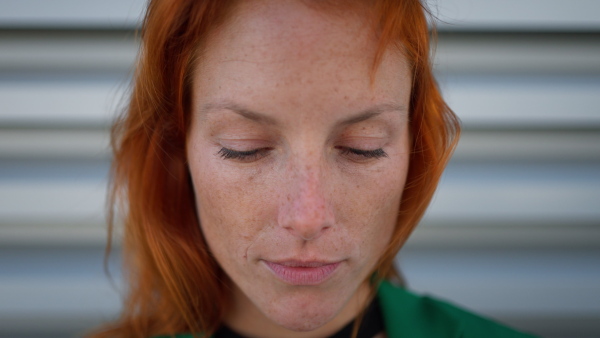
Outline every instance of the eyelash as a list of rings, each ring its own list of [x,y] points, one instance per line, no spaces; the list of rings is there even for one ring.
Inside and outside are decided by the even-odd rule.
[[[230,149],[224,147],[219,150],[218,154],[224,159],[233,159],[244,160],[249,161],[257,158],[265,151],[271,150],[268,148],[261,148],[245,151],[238,151]],[[342,155],[356,155],[364,157],[366,159],[376,159],[388,156],[386,152],[381,148],[372,150],[365,150],[346,147],[337,147],[341,152]]]
[[[245,151],[238,151],[222,147],[218,153],[223,159],[232,159],[247,160],[251,160],[260,156],[260,153],[264,151],[269,150],[269,148],[261,148]]]
[[[365,150],[346,147],[338,147],[343,155],[358,155],[368,159],[374,158],[375,159],[379,158],[386,157],[388,156],[386,152],[381,148],[376,149],[372,150]]]

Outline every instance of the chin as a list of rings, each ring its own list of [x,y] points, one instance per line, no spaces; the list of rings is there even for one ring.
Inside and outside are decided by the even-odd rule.
[[[304,332],[316,330],[333,320],[339,314],[346,304],[350,297],[344,297],[345,295],[331,295],[324,296],[319,293],[306,295],[305,292],[297,292],[297,294],[279,297],[276,301],[267,304],[263,312],[271,321],[291,331]]]
[[[339,312],[334,309],[328,308],[330,306],[318,306],[318,303],[316,309],[315,306],[296,309],[298,308],[291,306],[285,311],[278,310],[274,316],[267,316],[275,323],[289,330],[293,331],[302,332],[313,331],[323,326],[332,320],[336,315]]]

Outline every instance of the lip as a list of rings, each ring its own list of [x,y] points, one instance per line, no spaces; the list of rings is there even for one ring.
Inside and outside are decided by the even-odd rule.
[[[269,269],[282,281],[288,284],[300,286],[301,285],[318,285],[326,281],[336,271],[340,264],[340,262],[331,262],[309,261],[304,262],[292,260],[279,262],[265,261],[264,262]]]

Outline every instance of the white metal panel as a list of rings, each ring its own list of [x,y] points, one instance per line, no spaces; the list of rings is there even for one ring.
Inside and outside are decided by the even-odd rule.
[[[0,32],[0,72],[13,76],[34,75],[50,73],[56,77],[67,77],[74,74],[104,73],[115,74],[124,78],[132,67],[138,46],[136,41],[134,32],[70,32],[66,31],[52,32],[45,31],[19,32],[9,30]]]
[[[437,70],[443,74],[448,73],[461,76],[477,74],[495,74],[507,77],[512,76],[523,77],[528,76],[557,77],[563,76],[568,77],[578,76],[591,77],[600,75],[600,40],[597,34],[565,34],[531,33],[480,34],[458,33],[441,33],[433,53],[435,57],[434,64]]]
[[[466,30],[538,30],[562,31],[577,30],[598,30],[600,26],[600,2],[593,0],[551,1],[543,0],[529,0],[525,1],[513,0],[493,1],[471,0],[427,0],[433,12],[440,20],[439,29]]]
[[[0,81],[0,124],[12,125],[51,126],[91,125],[100,127],[107,126],[114,115],[115,109],[122,95],[118,83],[113,81],[22,81],[16,82]]]
[[[600,133],[594,131],[586,132],[581,131],[561,132],[554,131],[536,132],[531,131],[513,132],[501,130],[497,131],[466,131],[461,135],[458,146],[452,158],[453,162],[468,161],[491,161],[500,162],[512,161],[512,163],[523,161],[531,162],[540,161],[559,163],[578,161],[600,161]]]
[[[600,132],[600,58],[599,30],[598,1],[508,1],[436,0],[442,29],[465,32],[442,34],[436,64],[443,91],[467,128],[456,154],[447,171],[431,209],[400,257],[402,267],[413,289],[447,298],[489,315],[537,319],[559,318],[570,338],[578,336],[571,329],[574,318],[599,318],[598,298],[600,219]],[[102,247],[106,237],[104,208],[108,154],[106,127],[117,108],[136,49],[132,31],[120,30],[136,27],[143,1],[0,0],[0,284],[0,335],[9,331],[48,337],[48,330],[79,330],[117,313],[119,300],[102,277]],[[590,336],[598,336],[600,320],[590,320]],[[554,334],[554,327],[542,325],[539,333]],[[98,252],[82,257],[92,247]],[[47,32],[42,28],[63,28]]]
[[[514,79],[508,78],[490,79],[482,78],[470,78],[442,83],[442,90],[449,105],[461,119],[467,127],[522,128],[585,128],[600,127],[600,113],[598,109],[600,105],[600,80],[577,79],[539,78],[530,79],[519,77]]]
[[[21,159],[43,158],[49,159],[73,158],[82,160],[89,158],[109,158],[110,156],[108,131],[103,129],[81,130],[77,129],[73,130],[26,130],[4,129],[0,134],[0,158]]]
[[[0,180],[0,225],[7,225],[13,223],[36,223],[43,227],[46,224],[74,223],[87,224],[99,224],[104,217],[105,185],[104,180],[36,180]]]
[[[508,177],[504,179],[488,177],[487,178],[457,179],[450,181],[442,182],[438,193],[428,211],[427,218],[442,227],[445,223],[459,223],[477,224],[481,226],[498,226],[498,224],[517,224],[524,227],[530,224],[551,223],[563,222],[566,226],[572,223],[593,223],[600,219],[600,177],[592,177],[588,180],[573,179],[565,177],[555,177],[558,181],[550,179],[535,179],[538,173],[534,172],[523,179]]]
[[[0,26],[15,27],[67,27],[76,28],[80,27],[99,28],[130,28],[138,25],[145,1],[141,0],[51,0],[2,0],[0,4]]]

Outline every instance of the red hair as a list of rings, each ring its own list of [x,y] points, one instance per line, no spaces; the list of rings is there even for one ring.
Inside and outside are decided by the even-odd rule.
[[[113,158],[111,208],[121,209],[124,228],[123,251],[126,276],[129,286],[121,319],[93,335],[99,337],[142,337],[189,332],[211,334],[222,322],[229,303],[228,279],[210,253],[202,234],[196,212],[192,186],[188,170],[185,147],[190,121],[191,82],[190,78],[198,47],[215,28],[224,23],[231,13],[236,2],[223,0],[150,0],[142,29],[142,43],[128,107],[112,129]],[[381,279],[394,276],[393,259],[423,215],[435,191],[439,179],[453,149],[459,132],[458,120],[443,100],[433,76],[430,60],[428,24],[425,5],[417,0],[371,1],[374,28],[380,43],[373,63],[375,71],[385,50],[391,46],[401,49],[411,65],[413,77],[410,105],[410,127],[413,148],[410,157],[408,177],[404,190],[394,235],[374,271]]]

